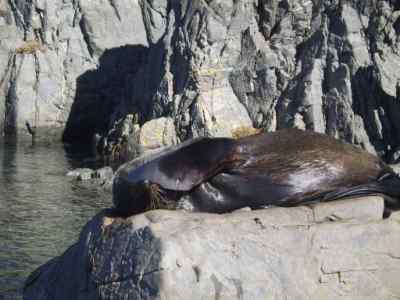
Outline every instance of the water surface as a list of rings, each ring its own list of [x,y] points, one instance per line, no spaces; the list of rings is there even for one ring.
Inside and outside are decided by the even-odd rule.
[[[70,245],[75,242],[82,227],[89,219],[102,209],[111,205],[111,196],[94,185],[79,183],[65,176],[68,170],[78,167],[94,167],[95,162],[90,157],[90,152],[78,155],[66,152],[62,145],[49,147],[44,146],[20,145],[0,143],[0,300],[9,300],[22,299],[21,293],[24,281],[31,271],[51,258],[62,253]]]

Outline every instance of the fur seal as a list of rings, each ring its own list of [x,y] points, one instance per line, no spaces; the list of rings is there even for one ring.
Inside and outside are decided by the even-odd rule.
[[[143,212],[150,209],[164,208],[169,209],[183,209],[200,212],[225,213],[247,206],[255,209],[267,206],[293,206],[365,195],[380,194],[384,195],[387,207],[394,209],[399,208],[400,186],[400,179],[389,166],[377,157],[352,145],[319,133],[294,129],[285,129],[271,133],[263,133],[238,139],[222,138],[198,138],[152,155],[144,159],[136,159],[120,167],[117,172],[113,184],[113,201],[117,213],[126,216]]]

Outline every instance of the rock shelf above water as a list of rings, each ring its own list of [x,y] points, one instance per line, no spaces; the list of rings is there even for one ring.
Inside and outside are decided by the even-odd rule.
[[[93,218],[83,229],[78,242],[68,249],[62,256],[55,258],[35,271],[27,281],[23,297],[30,300],[97,299],[317,299],[392,299],[400,297],[400,213],[395,213],[383,220],[383,200],[377,196],[357,199],[318,204],[312,207],[272,208],[251,211],[244,209],[225,215],[188,213],[179,211],[152,211],[126,219],[112,218],[104,211]]]

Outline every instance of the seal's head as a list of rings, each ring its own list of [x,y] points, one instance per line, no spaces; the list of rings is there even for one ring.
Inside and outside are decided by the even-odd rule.
[[[177,204],[173,199],[171,199],[168,191],[162,188],[157,184],[153,183],[148,180],[143,180],[133,183],[124,179],[123,177],[115,177],[113,184],[113,202],[116,213],[121,216],[129,216],[145,212],[146,211],[156,209],[175,209]]]
[[[116,177],[113,182],[113,202],[115,210],[119,215],[123,216],[127,216],[143,212],[150,206],[149,189],[149,181],[140,181],[133,184],[127,183],[125,179],[121,177]]]
[[[208,138],[200,138],[142,157],[140,157],[121,166],[116,172],[113,183],[113,200],[116,212],[122,216],[127,216],[140,213],[150,209],[176,209],[179,199],[183,194],[188,193],[202,182],[216,174],[219,170],[225,168],[230,160],[232,162],[231,154],[234,143],[231,139],[221,138],[210,139]]]

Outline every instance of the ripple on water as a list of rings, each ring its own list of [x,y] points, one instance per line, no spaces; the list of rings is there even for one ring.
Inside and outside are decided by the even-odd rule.
[[[21,291],[26,277],[37,267],[55,256],[60,254],[75,241],[83,225],[94,215],[102,209],[111,205],[110,195],[92,187],[80,185],[65,176],[68,170],[78,167],[95,167],[86,165],[83,161],[94,162],[87,159],[87,154],[79,157],[68,155],[61,146],[49,147],[39,147],[7,145],[0,144],[0,300],[7,299],[11,300],[21,299]]]

